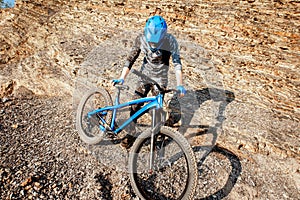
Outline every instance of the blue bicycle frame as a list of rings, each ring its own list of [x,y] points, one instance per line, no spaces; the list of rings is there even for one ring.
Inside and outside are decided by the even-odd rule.
[[[100,120],[107,126],[99,125],[99,128],[103,131],[107,131],[107,130],[111,131],[116,134],[117,134],[122,131],[122,130],[136,119],[151,109],[159,109],[163,107],[163,95],[161,94],[156,95],[158,96],[147,97],[134,100],[124,103],[120,104],[119,99],[119,92],[115,100],[115,105],[111,106],[108,106],[94,110],[88,113],[88,118],[90,118],[94,115],[98,115],[96,116],[100,118]],[[137,104],[141,104],[143,103],[147,103],[133,115],[123,123],[120,127],[116,129],[115,126],[115,122],[118,110],[125,107]],[[110,127],[103,118],[110,111],[112,111],[112,119]]]

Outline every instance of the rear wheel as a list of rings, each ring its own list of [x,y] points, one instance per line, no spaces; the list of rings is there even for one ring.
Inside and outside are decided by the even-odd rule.
[[[135,192],[140,198],[148,200],[159,199],[193,199],[193,196],[196,185],[198,175],[197,174],[197,168],[196,161],[193,150],[186,139],[178,132],[168,127],[163,126],[158,134],[156,134],[154,141],[153,164],[152,170],[150,170],[150,155],[151,131],[148,130],[141,134],[134,143],[130,153],[128,162],[131,182]]]
[[[107,124],[111,123],[112,112],[102,113],[98,113],[94,115],[88,116],[88,113],[96,109],[112,105],[111,95],[103,88],[98,88],[89,91],[83,96],[79,104],[76,115],[76,127],[78,131],[80,137],[85,143],[90,144],[94,144],[98,143],[102,140],[104,136],[104,131],[100,130],[99,124],[104,125],[103,121],[100,120],[100,116]]]

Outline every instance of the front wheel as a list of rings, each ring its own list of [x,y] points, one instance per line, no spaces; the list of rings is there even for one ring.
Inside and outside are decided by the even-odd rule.
[[[149,200],[160,199],[193,199],[193,196],[197,181],[198,176],[195,155],[190,145],[183,135],[169,127],[162,126],[160,132],[155,135],[154,144],[154,153],[150,154],[151,132],[152,131],[148,130],[141,134],[134,143],[130,153],[128,162],[131,184],[136,194],[142,199]],[[153,158],[153,165],[151,170],[150,168],[150,159],[151,155]]]
[[[112,116],[111,112],[102,113],[98,113],[88,117],[88,113],[99,108],[112,105],[111,95],[103,88],[97,88],[87,92],[82,98],[79,104],[76,115],[76,127],[78,131],[80,137],[85,143],[90,144],[97,144],[102,140],[104,136],[104,132],[100,129],[100,125],[105,125],[102,123],[110,124]]]

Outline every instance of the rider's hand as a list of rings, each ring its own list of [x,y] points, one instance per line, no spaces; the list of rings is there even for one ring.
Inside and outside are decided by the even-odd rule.
[[[114,79],[113,81],[112,79],[112,84],[113,86],[117,84],[123,85],[124,81],[124,79]]]
[[[178,85],[176,89],[179,91],[179,96],[182,97],[186,94],[186,90],[181,84],[179,87]]]

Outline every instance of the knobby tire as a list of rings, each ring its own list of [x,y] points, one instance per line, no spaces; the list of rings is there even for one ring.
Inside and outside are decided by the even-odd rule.
[[[197,184],[198,172],[195,155],[190,145],[184,136],[170,127],[162,126],[159,133],[155,137],[155,144],[154,155],[156,156],[154,159],[154,171],[149,172],[149,165],[150,155],[149,157],[151,132],[150,130],[144,131],[135,141],[129,154],[128,163],[131,184],[135,192],[140,198],[145,200],[164,199],[178,199],[189,200],[193,199],[194,192]],[[158,154],[162,154],[163,156],[158,156]]]
[[[94,88],[96,89],[89,90],[82,98],[79,104],[76,115],[76,127],[78,131],[80,137],[85,143],[90,144],[96,144],[102,141],[102,140],[104,136],[104,132],[100,130],[99,125],[101,122],[97,116],[93,116],[91,119],[87,119],[87,113],[98,108],[112,105],[112,100],[110,95],[106,89],[102,88]],[[112,113],[113,112],[109,112],[104,116],[100,116],[105,119],[105,120],[108,125],[111,123]]]

